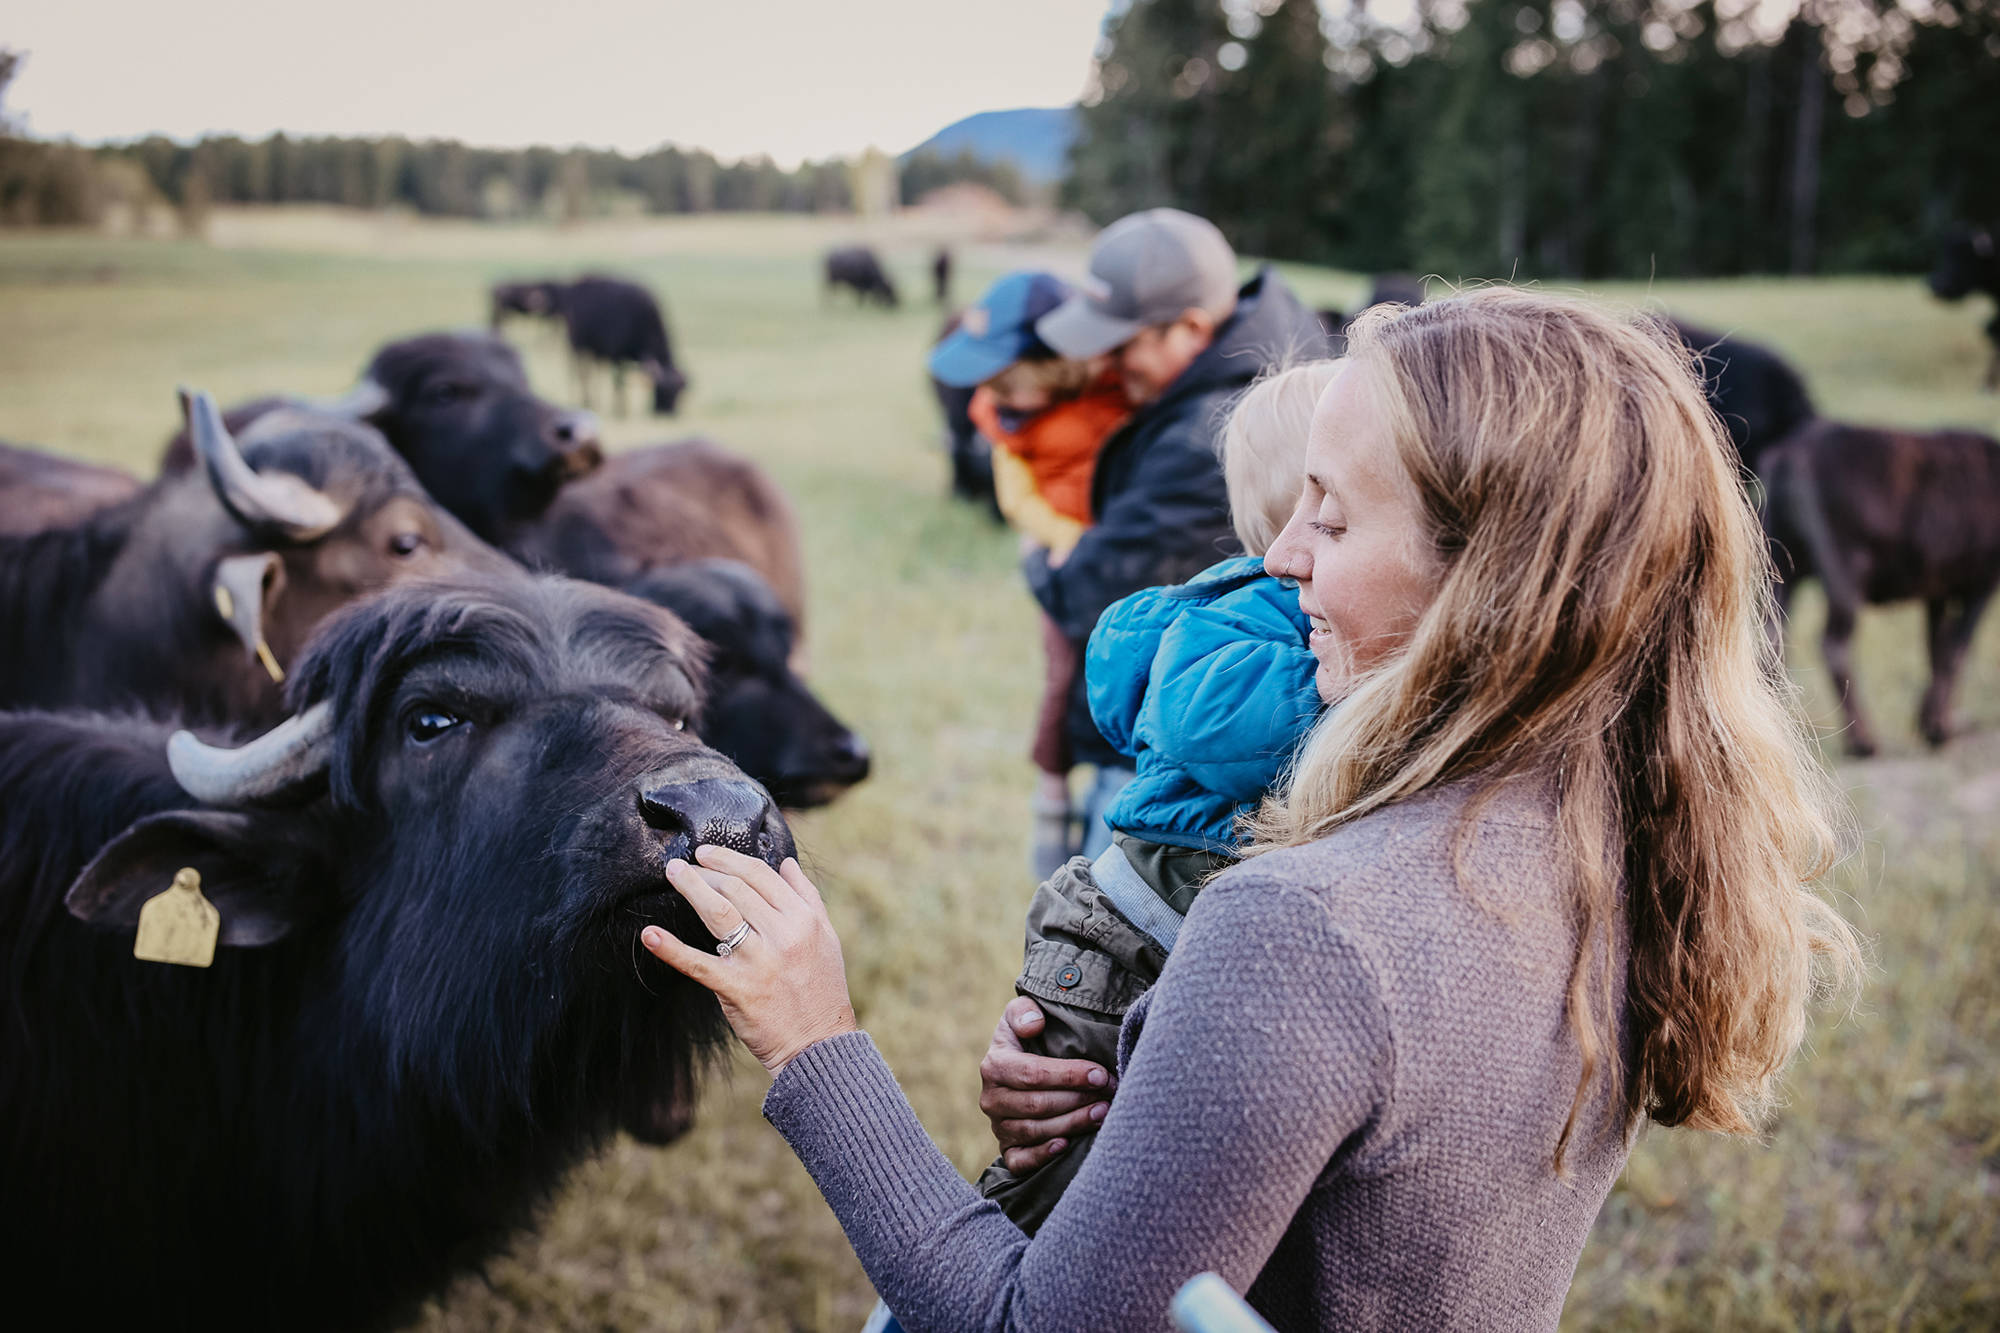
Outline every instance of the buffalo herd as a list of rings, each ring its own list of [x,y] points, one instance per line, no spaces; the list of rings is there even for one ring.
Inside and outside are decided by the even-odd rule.
[[[778,861],[793,850],[783,811],[828,803],[870,773],[870,749],[804,682],[805,581],[793,506],[761,467],[705,439],[641,447],[605,460],[594,417],[541,400],[507,342],[480,332],[417,335],[382,346],[338,399],[270,395],[228,409],[188,389],[153,480],[12,444],[0,452],[0,933],[0,1160],[8,1273],[29,1275],[75,1327],[382,1327],[506,1241],[574,1162],[618,1131],[665,1143],[690,1126],[696,1067],[726,1030],[712,999],[636,947],[646,922],[708,940],[664,878],[665,861],[714,842]],[[142,908],[191,878],[217,914],[212,962],[189,968],[135,958]],[[495,310],[564,314],[572,327],[659,333],[659,316],[618,326],[588,280],[495,290]]]

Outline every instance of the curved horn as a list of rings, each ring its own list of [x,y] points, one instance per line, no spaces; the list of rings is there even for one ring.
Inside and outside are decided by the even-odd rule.
[[[273,534],[293,543],[312,542],[339,525],[345,509],[298,477],[281,471],[262,475],[251,468],[236,445],[211,394],[181,388],[179,392],[193,447],[204,462],[213,489],[231,515],[255,532]]]
[[[167,749],[169,768],[183,790],[210,805],[236,805],[269,797],[319,774],[328,762],[327,744],[332,730],[331,704],[322,701],[240,748],[228,749],[205,744],[188,731],[176,731],[169,739]]]
[[[313,404],[318,411],[355,420],[364,420],[373,416],[388,406],[391,400],[388,391],[373,378],[365,377],[346,393],[337,398],[319,401]]]

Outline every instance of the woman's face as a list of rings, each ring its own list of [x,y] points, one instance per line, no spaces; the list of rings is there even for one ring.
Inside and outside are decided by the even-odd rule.
[[[1436,592],[1439,573],[1424,536],[1416,496],[1397,459],[1386,417],[1376,397],[1376,371],[1363,362],[1347,367],[1319,399],[1311,425],[1302,493],[1288,523],[1265,556],[1267,572],[1299,581],[1299,604],[1314,626],[1309,645],[1318,663],[1316,683],[1321,698],[1331,703],[1349,692],[1358,678],[1400,650]]]

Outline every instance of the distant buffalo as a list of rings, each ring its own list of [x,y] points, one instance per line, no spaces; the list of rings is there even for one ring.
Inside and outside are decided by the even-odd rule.
[[[529,566],[619,587],[654,569],[713,556],[741,560],[768,582],[796,627],[804,623],[804,580],[796,517],[788,498],[759,466],[708,441],[694,439],[639,448],[612,456],[595,474],[566,486],[538,522],[523,526],[504,548]]]
[[[1815,417],[1815,408],[1800,374],[1775,352],[1737,336],[1720,334],[1675,319],[1670,325],[1683,344],[1697,355],[1706,397],[1730,435],[1744,468],[1755,471],[1763,452]]]
[[[655,1142],[678,1128],[703,1056],[728,1034],[713,998],[638,947],[639,930],[655,923],[702,947],[714,941],[664,878],[664,862],[716,842],[777,862],[793,851],[791,834],[764,792],[686,728],[701,706],[699,655],[689,630],[665,612],[618,592],[506,571],[478,580],[404,585],[340,612],[307,648],[289,688],[291,719],[234,749],[146,721],[92,714],[0,714],[0,1145],[0,1270],[19,1318],[80,1329],[344,1330],[401,1327],[457,1273],[473,1270],[531,1221],[572,1166],[623,1129]],[[135,959],[135,925],[186,868],[219,915],[219,945],[206,968]]]
[[[1984,328],[1993,349],[1983,383],[1989,391],[2000,387],[2000,246],[1996,246],[1994,228],[1960,227],[1949,233],[1939,245],[1928,282],[1933,294],[1943,300],[1958,301],[1976,292],[1985,294],[1995,300],[1996,314]]]
[[[509,316],[521,316],[537,319],[560,319],[567,284],[556,280],[535,280],[531,281],[497,283],[490,290],[490,327],[497,333]]]
[[[142,486],[130,473],[0,442],[0,537],[23,535],[54,527],[65,527],[100,509],[132,497]]]
[[[590,367],[599,361],[610,367],[614,410],[623,415],[625,366],[635,365],[653,386],[653,412],[671,415],[688,380],[676,367],[661,309],[651,293],[637,284],[603,276],[587,276],[562,288],[560,307],[575,365],[580,397],[587,405]]]
[[[1800,581],[1818,577],[1828,604],[1823,651],[1848,723],[1846,746],[1860,756],[1874,753],[1878,741],[1860,701],[1852,665],[1851,640],[1862,605],[1921,600],[1925,605],[1932,677],[1920,708],[1919,727],[1929,744],[1942,745],[1952,732],[1951,708],[1957,677],[1984,610],[2000,581],[2000,440],[1970,431],[1904,432],[1817,421],[1764,453],[1759,470],[1766,494],[1764,514],[1779,577],[1781,610]]]
[[[172,711],[192,721],[264,724],[283,714],[277,679],[321,619],[357,595],[404,579],[505,566],[504,560],[432,501],[409,468],[373,429],[344,419],[282,408],[264,414],[247,430],[240,449],[206,393],[186,400],[200,469],[166,473],[146,489],[67,525],[0,541],[0,708],[78,707]]]
[[[625,586],[628,592],[674,611],[709,646],[707,698],[695,727],[701,738],[769,789],[781,808],[798,809],[824,804],[869,775],[871,757],[864,741],[829,711],[792,669],[797,646],[795,625],[769,584],[750,566],[730,559],[704,559],[653,570]]]
[[[504,340],[482,333],[437,333],[402,339],[380,348],[350,393],[321,409],[354,417],[378,429],[408,461],[425,488],[477,535],[489,542],[504,542],[515,527],[542,514],[563,484],[592,470],[601,462],[597,422],[590,413],[564,410],[533,394],[518,354]],[[227,414],[229,429],[238,431],[288,400],[268,397],[240,406]],[[184,431],[170,442],[162,467],[171,470],[192,466],[193,454]]]
[[[859,303],[876,302],[886,308],[895,308],[899,303],[898,294],[876,252],[870,247],[858,245],[828,251],[824,259],[823,297],[830,297],[838,287],[846,287],[853,291]]]

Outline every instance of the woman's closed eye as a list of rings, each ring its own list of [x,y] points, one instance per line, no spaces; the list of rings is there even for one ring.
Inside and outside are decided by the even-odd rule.
[[[1308,524],[1313,530],[1328,538],[1337,538],[1345,534],[1347,529],[1345,524],[1335,524],[1313,519]]]

